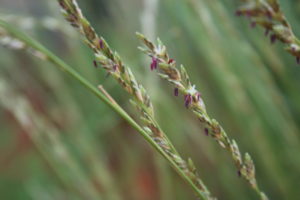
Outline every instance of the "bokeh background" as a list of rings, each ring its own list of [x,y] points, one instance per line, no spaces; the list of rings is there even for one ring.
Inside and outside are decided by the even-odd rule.
[[[271,45],[260,27],[250,28],[248,19],[236,17],[234,13],[240,2],[235,0],[78,0],[83,11],[98,32],[105,37],[113,49],[117,51],[149,92],[154,104],[158,121],[180,152],[185,158],[190,157],[194,160],[201,176],[212,193],[220,199],[238,199],[249,200],[258,198],[242,179],[238,178],[236,170],[228,154],[222,150],[217,143],[202,132],[203,128],[184,107],[182,97],[175,98],[172,93],[172,88],[149,71],[149,60],[136,48],[139,44],[134,32],[139,31],[152,38],[159,37],[168,47],[172,57],[185,65],[192,79],[202,93],[209,114],[220,122],[231,137],[236,139],[242,152],[249,152],[255,161],[258,183],[271,199],[299,199],[300,167],[300,68],[293,57],[283,50],[283,45],[278,43]],[[142,137],[117,115],[78,83],[50,64],[40,60],[23,51],[14,51],[0,47],[0,199],[7,200],[97,199],[120,200],[169,200],[195,199],[193,192],[178,176],[164,160],[144,141]],[[110,94],[134,117],[136,112],[128,101],[129,97],[119,86],[100,69],[95,69],[92,64],[93,58],[92,52],[84,45],[79,36],[64,20],[60,14],[56,1],[16,0],[0,0],[0,17],[37,39],[63,59],[95,85],[103,85]],[[300,36],[300,2],[295,0],[281,0],[280,3],[296,34]]]

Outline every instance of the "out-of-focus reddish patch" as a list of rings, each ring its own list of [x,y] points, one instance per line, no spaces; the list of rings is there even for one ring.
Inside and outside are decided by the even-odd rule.
[[[23,156],[30,151],[33,147],[32,141],[30,137],[28,132],[20,127],[13,115],[10,111],[6,110],[5,113],[5,117],[7,121],[13,124],[14,124],[15,131],[12,131],[12,134],[15,134],[15,139],[13,143],[9,144],[9,146],[5,148],[10,150],[7,150],[9,151],[3,153],[0,158],[0,170],[3,170],[9,168],[13,163],[16,160]]]
[[[31,105],[37,113],[39,113],[43,114],[43,116],[57,128],[61,130],[66,130],[69,124],[70,124],[69,119],[66,113],[62,111],[58,117],[56,118],[52,117],[47,114],[48,113],[48,109],[45,94],[37,90],[33,90],[29,88],[24,88],[23,91]]]
[[[157,195],[157,189],[155,185],[155,179],[153,174],[151,174],[151,171],[146,168],[140,168],[137,172],[135,181],[137,190],[138,190],[141,195],[140,199],[150,200],[155,199],[157,199],[156,193]]]
[[[98,177],[93,177],[91,181],[92,183],[95,187],[98,192],[99,190],[99,194],[100,193],[106,192],[103,190],[103,188],[99,180],[99,179],[96,178]]]
[[[42,96],[43,95],[40,95],[37,91],[29,89],[30,88],[26,88],[25,90],[24,88],[24,92],[28,99],[30,101],[32,106],[33,106],[35,110],[42,113],[46,113],[46,108],[45,101]]]

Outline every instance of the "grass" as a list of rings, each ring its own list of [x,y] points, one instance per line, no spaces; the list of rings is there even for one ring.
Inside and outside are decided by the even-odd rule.
[[[0,182],[1,198],[8,199],[160,199],[193,199],[196,195],[203,199],[211,199],[210,193],[219,199],[257,199],[256,192],[263,199],[262,189],[270,199],[294,199],[298,197],[297,182],[299,178],[299,159],[295,156],[299,151],[299,71],[293,58],[282,51],[283,44],[270,45],[270,41],[262,36],[267,25],[271,38],[282,41],[289,52],[297,58],[297,20],[298,7],[291,1],[280,1],[281,9],[276,9],[275,1],[258,2],[258,15],[251,12],[250,23],[264,29],[252,29],[247,21],[235,16],[235,12],[244,15],[249,7],[231,0],[225,3],[213,0],[208,2],[201,0],[171,0],[160,1],[148,8],[148,1],[79,1],[87,18],[83,16],[75,1],[63,0],[60,4],[66,11],[67,20],[76,27],[87,46],[82,45],[74,30],[69,27],[58,14],[59,6],[40,2],[32,4],[28,1],[23,7],[11,6],[11,10],[16,10],[12,17],[1,15],[8,23],[1,21],[0,35],[5,46],[22,51],[9,51],[1,49],[1,94],[1,118],[3,122],[0,161]],[[152,38],[156,35],[162,39],[178,63],[186,63],[185,67],[180,70],[166,53],[166,49],[158,47],[142,37],[147,46],[146,51],[152,56],[148,62],[136,48],[138,43],[133,34],[139,27],[144,22],[142,29]],[[149,66],[153,69],[159,68],[160,75],[172,83],[172,88],[156,78],[154,74],[149,72]],[[32,9],[36,5],[43,14],[26,13],[24,8]],[[271,18],[263,14],[267,3],[273,10]],[[53,19],[58,29],[45,24],[45,17]],[[26,118],[33,119],[31,130],[21,122]],[[31,59],[23,50],[35,55],[39,59]],[[6,183],[13,183],[13,190],[6,187]],[[216,146],[211,136],[225,149]],[[238,148],[249,153],[242,156]],[[178,94],[183,94],[183,98],[174,98]],[[33,21],[32,26],[25,26],[29,21]],[[171,164],[177,174],[166,164]],[[196,115],[188,115],[187,109]],[[55,67],[60,68],[64,73],[59,72]],[[62,152],[68,157],[60,157]],[[144,23],[151,22],[148,28]],[[117,48],[119,55],[112,50]],[[100,38],[95,32],[102,33]],[[9,3],[3,2],[3,8]],[[241,180],[236,174],[247,180]],[[22,33],[27,32],[32,38]],[[209,116],[214,116],[218,121]]]
[[[178,96],[180,92],[183,95],[185,107],[193,113],[200,122],[204,124],[204,131],[205,135],[210,136],[216,140],[219,145],[230,153],[233,161],[238,171],[238,175],[244,178],[255,191],[262,200],[268,199],[266,195],[259,189],[255,175],[255,167],[252,159],[248,153],[243,157],[235,140],[230,139],[220,124],[214,119],[207,114],[206,107],[201,96],[201,93],[196,89],[196,85],[193,85],[185,68],[182,64],[180,67],[180,71],[176,66],[176,61],[168,56],[166,45],[165,47],[159,39],[156,46],[143,35],[137,32],[137,35],[147,48],[139,48],[152,58],[151,70],[155,70],[158,69],[158,75],[169,82],[175,87],[173,95]]]

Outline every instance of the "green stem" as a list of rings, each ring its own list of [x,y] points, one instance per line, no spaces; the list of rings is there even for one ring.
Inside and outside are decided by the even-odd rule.
[[[37,41],[18,30],[0,19],[0,26],[10,33],[14,37],[22,41],[22,42],[47,56],[47,59],[54,64],[63,71],[78,81],[87,89],[91,92],[107,105],[111,108],[132,126],[136,130],[143,136],[145,140],[163,156],[171,165],[184,180],[193,188],[196,193],[198,197],[202,198],[203,200],[207,200],[206,194],[199,190],[197,186],[193,182],[167,154],[163,150],[160,146],[156,144],[154,140],[143,130],[143,128],[138,125],[121,107],[113,103],[95,87],[88,81],[62,60],[55,55],[47,49],[41,44]]]

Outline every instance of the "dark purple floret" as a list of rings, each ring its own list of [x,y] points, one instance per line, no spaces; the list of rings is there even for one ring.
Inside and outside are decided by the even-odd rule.
[[[190,107],[189,106],[192,102],[192,95],[190,94],[188,94],[184,96],[184,99],[186,108]]]
[[[178,96],[179,92],[179,90],[180,89],[176,88],[174,90],[174,95],[177,96]]]
[[[152,57],[152,62],[150,66],[151,71],[152,70],[157,69],[158,61],[159,60],[155,57]]]
[[[210,135],[209,134],[209,132],[208,128],[205,128],[204,131],[206,136]]]
[[[118,65],[114,64],[116,65],[113,65],[113,70],[115,73],[116,69],[117,71]]]
[[[168,62],[168,64],[170,64],[174,62],[174,59],[170,59]]]
[[[201,95],[198,91],[195,95],[196,95],[196,100],[199,101],[200,101]]]
[[[275,43],[277,38],[275,34],[273,34],[270,36],[270,40],[273,45]]]
[[[104,48],[104,44],[102,39],[99,40],[99,45],[102,50]]]
[[[239,169],[238,172],[237,172],[239,177],[241,177],[241,171]]]
[[[98,66],[98,65],[95,59],[93,62],[93,63],[96,69]]]

